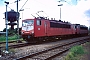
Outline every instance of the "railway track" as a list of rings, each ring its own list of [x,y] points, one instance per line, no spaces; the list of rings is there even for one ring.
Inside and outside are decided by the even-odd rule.
[[[16,41],[11,41],[9,42],[8,43],[8,47],[11,48],[17,48],[29,45],[24,41],[20,41],[19,43]],[[0,42],[0,47],[1,49],[6,47],[6,44],[5,46],[6,42]]]
[[[38,52],[34,54],[31,54],[26,56],[20,57],[14,60],[50,60],[54,57],[58,55],[63,53],[68,50],[73,46],[81,44],[87,42],[87,39],[86,41],[80,40],[79,41],[75,41],[67,43],[61,45],[57,45],[53,47],[49,48],[46,50]]]
[[[87,42],[89,37],[83,37],[81,38],[76,38],[71,41],[66,42],[62,44],[58,44],[50,47],[43,50],[31,51],[25,52],[22,54],[23,53],[19,54],[15,55],[16,54],[8,55],[5,60],[46,60],[51,59],[59,54],[63,53],[69,49],[73,46],[76,45]]]
[[[7,43],[13,43],[18,41],[11,41]],[[7,42],[0,42],[0,44],[5,44]]]
[[[10,48],[8,49],[14,48],[18,48],[23,47],[31,45],[27,43],[19,43],[17,44],[7,46]],[[1,46],[1,49],[5,49],[5,46]]]

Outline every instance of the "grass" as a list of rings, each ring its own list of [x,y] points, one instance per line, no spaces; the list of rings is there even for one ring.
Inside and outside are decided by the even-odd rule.
[[[8,39],[9,41],[17,39],[17,35],[12,35],[14,36],[8,36]],[[0,37],[0,42],[2,42],[6,41],[6,37],[7,36],[3,35],[1,36]]]
[[[79,57],[77,56],[79,56],[85,53],[85,52],[84,48],[80,45],[78,46],[76,46],[71,48],[69,53],[65,58],[64,60],[79,60]]]

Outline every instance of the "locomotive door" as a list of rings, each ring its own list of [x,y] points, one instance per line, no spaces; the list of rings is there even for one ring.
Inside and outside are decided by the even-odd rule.
[[[45,36],[47,36],[47,21],[44,22],[45,30]]]

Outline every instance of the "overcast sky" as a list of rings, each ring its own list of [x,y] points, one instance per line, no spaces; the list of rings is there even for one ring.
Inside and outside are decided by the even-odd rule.
[[[20,10],[24,3],[27,1],[27,2],[23,8],[25,10],[20,12],[21,14],[20,13],[20,18],[23,18],[19,20],[20,26],[21,28],[22,23],[22,19],[33,18],[31,15],[32,13],[34,16],[38,16],[36,14],[37,12],[43,10],[41,11],[45,11],[38,14],[44,16],[45,16],[51,19],[51,18],[55,18],[57,20],[61,19],[60,18],[60,7],[56,5],[63,4],[63,6],[61,6],[61,17],[62,21],[67,21],[71,23],[74,23],[75,25],[75,23],[83,25],[90,26],[90,0],[77,0],[79,1],[73,0],[65,0],[68,2],[63,2],[59,3],[58,1],[60,0],[27,0],[29,1],[25,0],[20,0],[19,3],[19,10]],[[0,31],[4,29],[5,27],[5,19],[3,19],[4,17],[4,12],[6,11],[6,7],[4,2],[5,0],[0,0]],[[7,1],[11,3],[8,5],[8,11],[11,11],[9,10],[14,9],[16,12],[16,4],[15,2],[14,4],[15,0],[6,0]]]

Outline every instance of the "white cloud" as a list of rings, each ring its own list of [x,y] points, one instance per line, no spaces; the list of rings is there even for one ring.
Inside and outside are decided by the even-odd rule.
[[[21,14],[20,18],[21,17],[22,18],[23,16],[23,19],[32,18],[34,18],[30,15],[32,14],[36,16],[35,12],[36,13],[38,11],[44,10],[42,11],[46,12],[44,14],[45,16],[49,16],[49,18],[54,18],[59,19],[60,17],[60,7],[56,5],[61,4],[56,1],[58,0],[51,0],[53,1],[49,0],[28,0],[28,1],[24,7],[22,8],[25,10],[20,12]],[[62,16],[61,17],[63,21],[66,20],[64,21],[68,21],[72,23],[77,23],[80,24],[78,23],[85,25],[90,26],[89,22],[88,23],[87,19],[89,20],[89,18],[88,18],[84,15],[84,12],[89,9],[90,9],[89,5],[90,7],[89,1],[90,3],[90,0],[84,1],[85,0],[80,0],[82,1],[79,1],[77,5],[72,5],[71,3],[71,5],[67,3],[63,3],[63,7],[62,5],[61,10],[62,14],[61,12]],[[4,10],[2,11],[0,11],[0,17],[1,15],[0,20],[3,20],[0,22],[1,26],[0,24],[0,30],[4,30],[2,29],[5,28],[5,20],[2,18],[4,17],[3,14],[5,11],[5,4],[2,8],[1,6],[0,9]],[[13,9],[16,11],[16,3],[12,3],[14,4],[9,4],[10,9],[9,7],[8,10],[9,12],[11,7]],[[25,2],[27,0],[21,0],[19,3],[19,10]],[[22,19],[21,19],[20,19],[20,28],[22,24],[21,25]],[[13,0],[9,0],[11,2],[15,2]],[[69,0],[68,0],[69,2],[70,4],[71,2]]]
[[[88,26],[90,26],[89,21],[88,23],[87,19],[90,19],[86,17],[84,13],[86,10],[90,9],[88,6],[90,5],[90,3],[89,5],[90,0],[87,1],[79,1],[77,5],[72,6],[68,6],[67,8],[67,6],[64,8],[62,8],[63,12],[63,14],[62,18],[67,21],[70,21],[72,23],[77,23],[82,24]],[[65,15],[65,13],[66,13],[66,14]]]
[[[5,20],[4,18],[3,20],[4,16],[5,7],[0,7],[0,9],[3,11],[0,11],[0,31],[4,29],[2,28],[5,28]]]

